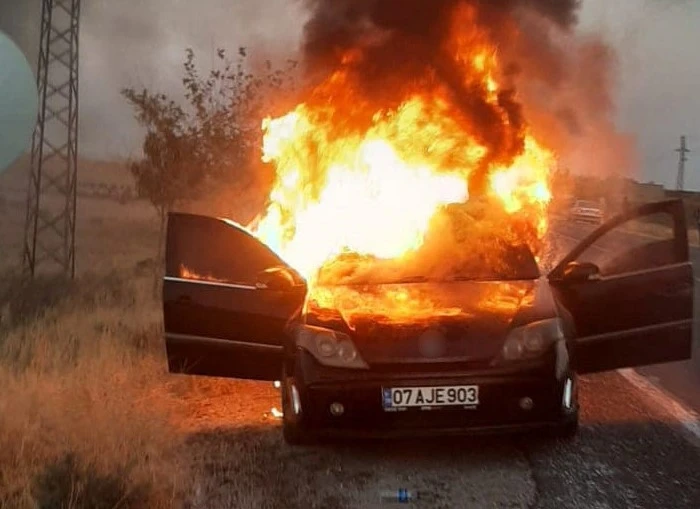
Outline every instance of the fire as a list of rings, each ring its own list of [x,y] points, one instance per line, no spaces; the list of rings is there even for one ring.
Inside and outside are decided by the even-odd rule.
[[[435,212],[446,204],[466,202],[472,189],[495,197],[508,216],[530,223],[541,239],[547,230],[546,211],[551,197],[547,178],[555,156],[531,135],[526,124],[517,121],[513,91],[499,86],[499,59],[494,45],[489,42],[488,33],[477,26],[473,8],[457,9],[443,49],[459,68],[462,85],[497,114],[489,116],[489,133],[476,119],[460,113],[460,105],[471,97],[457,97],[432,69],[417,68],[416,75],[396,81],[391,67],[385,68],[387,90],[368,90],[358,77],[360,66],[367,64],[367,52],[361,47],[347,51],[338,60],[336,69],[305,95],[304,101],[287,114],[263,120],[263,160],[274,165],[277,174],[266,211],[248,228],[312,282],[320,269],[341,254],[349,252],[387,259],[401,259],[422,246]]]
[[[183,264],[180,264],[179,268],[178,277],[185,279],[207,281],[217,283],[226,283],[226,280],[217,278],[210,274],[201,274],[189,268]]]
[[[266,121],[266,159],[277,162],[278,181],[270,196],[272,202],[265,217],[255,228],[257,235],[309,278],[326,261],[346,250],[388,258],[398,257],[421,244],[430,219],[439,205],[464,201],[467,197],[467,182],[456,172],[440,173],[419,158],[407,162],[383,131],[395,127],[382,123],[370,129],[366,136],[334,141],[323,140],[324,132],[312,125],[308,108],[301,107],[283,118]],[[392,121],[410,125],[417,114],[410,110],[416,105],[407,105]],[[304,171],[316,157],[322,157],[327,168],[322,174],[315,174]],[[318,148],[309,149],[310,139]],[[324,155],[312,154],[316,150]]]
[[[469,317],[469,313],[460,307],[441,305],[415,288],[409,287],[389,287],[376,287],[370,292],[362,292],[351,287],[323,288],[316,288],[308,305],[310,310],[317,311],[327,309],[337,309],[350,328],[354,329],[358,317],[372,316],[376,321],[388,323],[419,322],[429,322],[438,317]]]
[[[324,316],[324,310],[336,310],[348,326],[354,330],[359,320],[370,316],[376,323],[429,323],[446,317],[464,319],[468,319],[477,313],[484,314],[511,316],[525,298],[530,298],[525,288],[507,283],[484,282],[469,289],[469,296],[467,304],[462,302],[464,295],[443,295],[442,301],[429,291],[422,287],[414,285],[390,285],[373,287],[368,291],[358,289],[351,286],[317,287],[309,299],[308,310],[318,317]],[[449,305],[456,302],[460,305]]]

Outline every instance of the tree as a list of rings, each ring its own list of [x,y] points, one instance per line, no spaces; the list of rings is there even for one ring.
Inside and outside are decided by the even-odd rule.
[[[152,95],[145,90],[139,93],[129,89],[123,91],[124,96],[136,107],[138,121],[148,129],[143,143],[143,158],[130,164],[129,168],[135,182],[138,195],[148,199],[155,208],[159,219],[159,235],[156,257],[159,259],[163,249],[167,213],[181,202],[192,198],[205,176],[203,171],[191,171],[199,155],[195,153],[198,149],[195,129],[187,124],[187,116],[182,108],[162,94]]]
[[[255,167],[248,164],[259,152],[262,114],[269,109],[272,92],[278,95],[293,91],[296,61],[287,61],[287,68],[275,69],[268,60],[262,73],[253,73],[246,64],[247,51],[240,47],[236,61],[229,60],[224,49],[217,50],[218,66],[214,67],[205,78],[200,76],[192,49],[186,49],[183,83],[184,100],[182,105],[162,93],[154,93],[146,89],[137,92],[132,88],[123,89],[122,94],[135,110],[135,118],[146,130],[142,157],[129,165],[139,196],[148,200],[156,209],[160,223],[156,260],[162,260],[167,212],[199,197],[208,183],[214,181],[220,186],[249,178]]]
[[[197,127],[196,132],[201,144],[202,163],[217,177],[225,177],[246,167],[252,153],[258,154],[261,143],[261,119],[271,112],[275,102],[279,107],[285,95],[292,95],[295,83],[293,72],[297,65],[296,61],[288,60],[285,68],[274,68],[269,60],[264,63],[263,69],[256,74],[246,68],[247,50],[243,47],[238,50],[236,62],[227,59],[225,49],[216,50],[220,66],[211,71],[206,79],[200,77],[195,62],[194,52],[190,49],[186,50],[185,73],[183,84],[185,88],[185,97],[189,103],[194,116],[193,121]]]

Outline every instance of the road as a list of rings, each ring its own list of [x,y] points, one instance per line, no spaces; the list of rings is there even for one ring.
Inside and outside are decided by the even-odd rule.
[[[270,416],[273,405],[279,407],[278,393],[269,384],[239,381],[201,381],[218,387],[193,390],[189,406],[193,415],[189,442],[205,476],[195,507],[346,508],[373,508],[388,507],[379,501],[381,491],[403,488],[417,491],[422,498],[411,507],[440,508],[606,509],[611,508],[652,508],[697,509],[700,505],[700,448],[692,446],[684,437],[678,420],[617,372],[581,377],[582,428],[570,443],[528,435],[469,439],[447,439],[338,443],[302,448],[287,447],[282,441],[280,421]]]

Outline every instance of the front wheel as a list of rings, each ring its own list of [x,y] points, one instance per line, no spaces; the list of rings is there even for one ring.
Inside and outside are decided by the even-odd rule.
[[[309,432],[299,425],[290,422],[285,419],[283,422],[283,436],[284,440],[288,445],[297,446],[309,445],[314,443],[314,438]]]
[[[557,438],[568,441],[573,439],[577,435],[579,428],[579,419],[578,412],[576,412],[575,416],[573,416],[569,419],[555,428],[553,435]]]

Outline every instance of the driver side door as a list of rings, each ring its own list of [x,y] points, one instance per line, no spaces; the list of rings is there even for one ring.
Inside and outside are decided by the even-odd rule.
[[[166,244],[166,272],[163,284],[163,314],[169,372],[211,376],[267,380],[277,380],[281,375],[286,327],[300,312],[306,295],[306,282],[266,246],[240,226],[227,220],[182,213],[169,213],[168,218]],[[271,269],[285,271],[284,285],[267,285],[263,276]]]
[[[688,359],[691,355],[693,312],[693,270],[690,262],[684,206],[679,199],[645,205],[613,219],[591,233],[550,273],[549,279],[558,300],[573,318],[575,333],[573,356],[574,369],[580,374]],[[586,264],[587,277],[570,277],[575,264]]]

